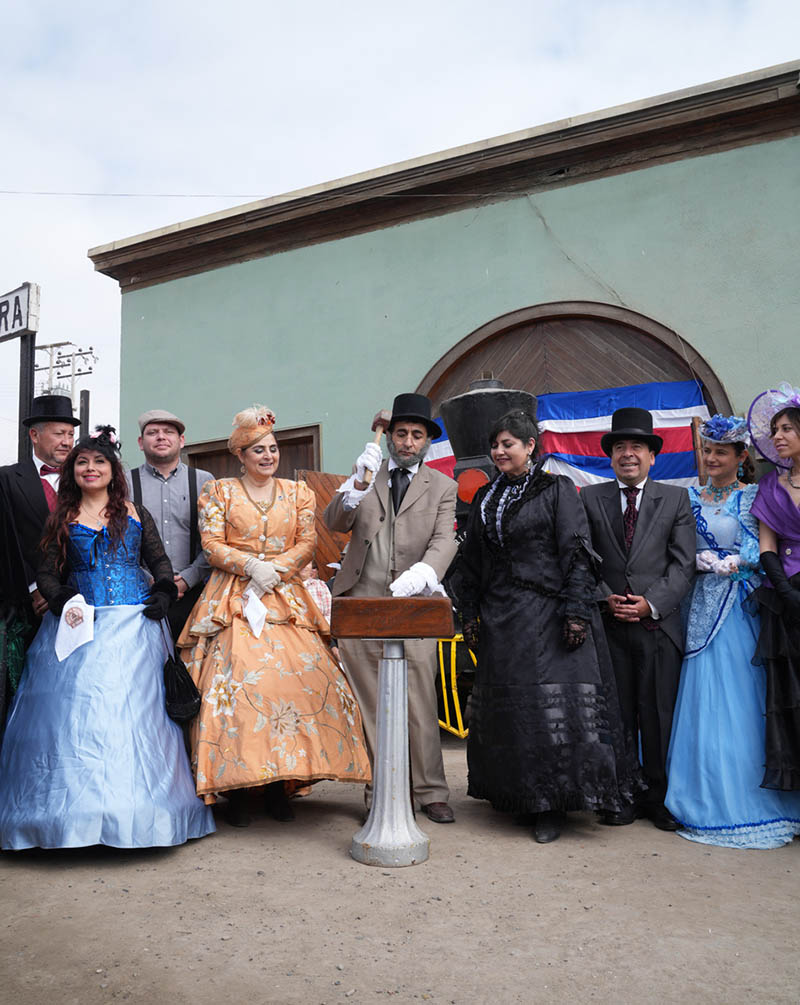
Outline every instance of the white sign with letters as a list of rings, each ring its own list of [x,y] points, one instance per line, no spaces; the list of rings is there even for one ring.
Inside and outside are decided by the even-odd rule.
[[[20,287],[0,297],[0,340],[4,340],[24,332],[34,332],[38,330],[39,316],[39,288],[37,284],[25,283]]]

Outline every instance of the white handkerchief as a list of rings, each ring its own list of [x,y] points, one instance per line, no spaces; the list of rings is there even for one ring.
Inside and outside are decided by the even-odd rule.
[[[78,594],[68,600],[63,609],[56,634],[55,649],[57,659],[61,662],[74,652],[79,647],[93,640],[94,636],[94,606],[87,604],[82,595]]]
[[[259,638],[265,622],[266,614],[266,609],[261,600],[253,590],[251,586],[245,590],[243,597],[243,612],[255,637]]]

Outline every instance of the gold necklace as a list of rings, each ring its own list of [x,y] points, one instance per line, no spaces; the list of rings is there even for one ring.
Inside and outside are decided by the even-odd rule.
[[[268,498],[262,500],[254,498],[251,494],[248,488],[248,483],[244,477],[240,477],[240,481],[248,498],[257,508],[263,512],[268,511],[272,506],[274,502],[276,492],[276,488],[274,479],[270,479],[266,486],[252,486],[250,487],[262,489],[271,485],[271,492]]]

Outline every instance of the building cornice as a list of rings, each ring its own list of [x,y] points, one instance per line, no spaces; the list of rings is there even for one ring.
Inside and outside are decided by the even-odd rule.
[[[229,209],[93,248],[88,252],[96,270],[117,279],[123,292],[286,250],[555,187],[664,162],[796,134],[800,131],[800,61],[786,64],[513,133]]]

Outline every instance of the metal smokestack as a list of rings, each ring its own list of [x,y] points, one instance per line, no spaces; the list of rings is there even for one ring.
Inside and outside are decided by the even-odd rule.
[[[480,378],[471,382],[468,391],[441,402],[440,411],[456,461],[453,476],[459,485],[456,515],[459,532],[463,530],[470,503],[480,485],[495,476],[496,470],[489,455],[488,432],[493,423],[504,414],[515,409],[524,410],[536,418],[537,408],[537,396],[525,391],[505,388],[503,382],[489,374],[483,374]]]

